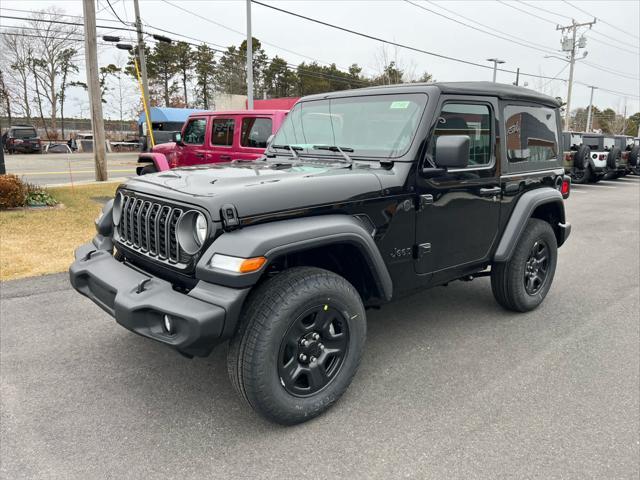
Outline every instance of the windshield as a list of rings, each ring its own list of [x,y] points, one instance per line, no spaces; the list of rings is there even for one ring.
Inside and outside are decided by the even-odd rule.
[[[320,146],[336,146],[342,149],[353,149],[353,156],[396,157],[406,153],[412,142],[427,101],[427,94],[376,95],[328,99],[298,103],[292,110],[274,138],[272,145],[290,145],[300,147],[299,154],[312,153],[316,156],[326,155],[329,150],[316,148]],[[332,151],[331,156],[337,155]]]

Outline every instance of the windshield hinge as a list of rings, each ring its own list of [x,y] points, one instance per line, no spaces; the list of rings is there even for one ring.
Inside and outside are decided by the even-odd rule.
[[[226,204],[221,207],[221,216],[223,221],[223,225],[225,229],[233,229],[239,227],[239,220],[236,207],[232,204]]]

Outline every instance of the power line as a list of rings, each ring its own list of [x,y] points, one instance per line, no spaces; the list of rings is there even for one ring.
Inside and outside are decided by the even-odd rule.
[[[109,7],[118,21],[124,25],[127,25],[118,15],[110,1],[111,0],[106,0],[107,3]]]
[[[548,19],[518,7],[512,4],[501,0],[496,0],[500,3],[521,12],[550,24],[556,25],[556,22],[551,21]],[[637,53],[596,38],[590,38],[595,42],[603,44],[613,48],[619,49],[628,53],[636,54]],[[567,18],[572,18],[551,11],[549,10],[540,8],[536,6],[535,9],[542,10],[560,17]],[[618,40],[609,36],[604,37],[606,38],[619,43],[636,48],[636,46]],[[596,35],[605,36],[596,31],[590,29],[590,32]],[[534,9],[534,7],[524,2],[520,1],[520,3]]]
[[[244,37],[246,33],[235,29],[234,29],[197,13],[175,4],[167,0],[162,0],[163,2],[172,6],[184,12],[194,16],[202,20],[234,33],[238,34]],[[331,62],[325,62],[286,48],[263,40],[261,40],[261,43],[301,57],[320,63],[327,65],[331,65]]]
[[[466,27],[474,30],[494,37],[499,39],[504,40],[518,44],[527,48],[533,49],[545,53],[549,53],[552,51],[549,49],[542,49],[535,46],[529,43],[524,43],[518,40],[506,38],[506,37],[490,32],[484,30],[460,21],[443,14],[430,9],[414,2],[410,0],[403,0],[407,3],[423,10],[431,13]]]
[[[595,18],[604,24],[608,26],[617,30],[619,27],[610,23],[609,23],[600,17],[591,14],[585,10],[581,8],[566,0],[562,0],[563,2],[577,10],[585,14]],[[640,40],[640,37],[629,32],[628,34],[632,37],[637,39]]]
[[[270,5],[256,0],[250,0],[254,3],[270,9],[329,27],[365,38],[386,44],[440,58],[485,69],[489,69],[493,70],[493,67],[486,65],[430,51],[388,40],[329,23]],[[543,78],[547,79],[552,77],[521,72],[520,75],[538,78]],[[498,69],[498,71],[515,74],[517,71],[505,69]]]
[[[430,0],[424,0],[434,6],[450,13],[458,16],[470,22],[474,23],[490,30],[492,30],[501,34],[539,47],[545,50],[551,51],[555,48],[544,45],[529,41],[529,40],[508,33],[497,29],[496,28],[479,22],[468,17],[466,17],[459,13]]]
[[[622,77],[625,78],[633,80],[640,80],[640,78],[638,77],[632,76],[632,74],[627,73],[614,70],[612,70],[608,67],[606,67],[596,64],[591,63],[585,60],[581,60],[582,63],[595,69],[601,70],[605,68],[610,72],[617,75]]]

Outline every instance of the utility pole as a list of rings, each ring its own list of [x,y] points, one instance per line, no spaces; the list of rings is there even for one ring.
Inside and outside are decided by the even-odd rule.
[[[497,70],[497,65],[500,64],[504,64],[505,62],[506,61],[496,58],[490,58],[486,61],[493,62],[494,66],[493,67],[493,80],[491,80],[495,83],[496,82]]]
[[[253,60],[251,19],[251,0],[246,0],[247,29],[247,98],[247,108],[252,111],[254,107],[253,90]]]
[[[598,88],[598,87],[593,86],[589,86],[590,90],[591,89],[589,106],[588,108],[588,112],[586,128],[586,133],[591,132],[592,129],[593,103],[594,90]]]
[[[563,26],[557,25],[556,30],[560,30],[563,34],[566,30],[571,32],[571,41],[567,38],[563,38],[562,43],[562,51],[569,51],[569,59],[570,67],[566,105],[565,118],[565,130],[570,130],[570,116],[571,100],[573,80],[575,60],[575,56],[577,49],[586,46],[586,40],[583,38],[580,39],[580,45],[576,44],[576,35],[578,27],[589,26],[589,28],[596,23],[595,17],[592,22],[578,23],[572,18],[572,24],[568,26]]]
[[[105,134],[102,107],[101,89],[99,81],[99,74],[97,56],[96,17],[94,0],[83,0],[85,51],[87,82],[90,103],[92,128],[93,134],[93,149],[95,165],[95,177],[96,181],[106,181],[108,176],[106,164]]]
[[[150,107],[149,100],[149,94],[146,63],[144,44],[143,33],[138,0],[134,0],[135,19],[136,17],[135,25],[137,33],[137,38],[138,46],[137,50],[140,66],[141,82],[142,84],[143,108],[147,113]],[[151,139],[151,147],[154,146],[152,130],[147,132],[147,137]],[[151,130],[151,124],[147,125],[147,130]],[[146,145],[150,145],[148,141]]]

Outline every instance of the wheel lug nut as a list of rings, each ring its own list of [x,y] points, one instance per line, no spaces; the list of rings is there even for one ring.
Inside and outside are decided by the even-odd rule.
[[[299,359],[302,362],[306,362],[307,358],[308,357],[304,354],[300,354]]]
[[[317,362],[316,361],[316,358],[313,356],[310,357],[310,362],[313,363]]]
[[[312,335],[314,340],[318,340],[320,337],[321,336],[317,333],[315,333]]]
[[[324,351],[325,350],[325,346],[323,344],[319,344],[319,346],[320,350]]]

